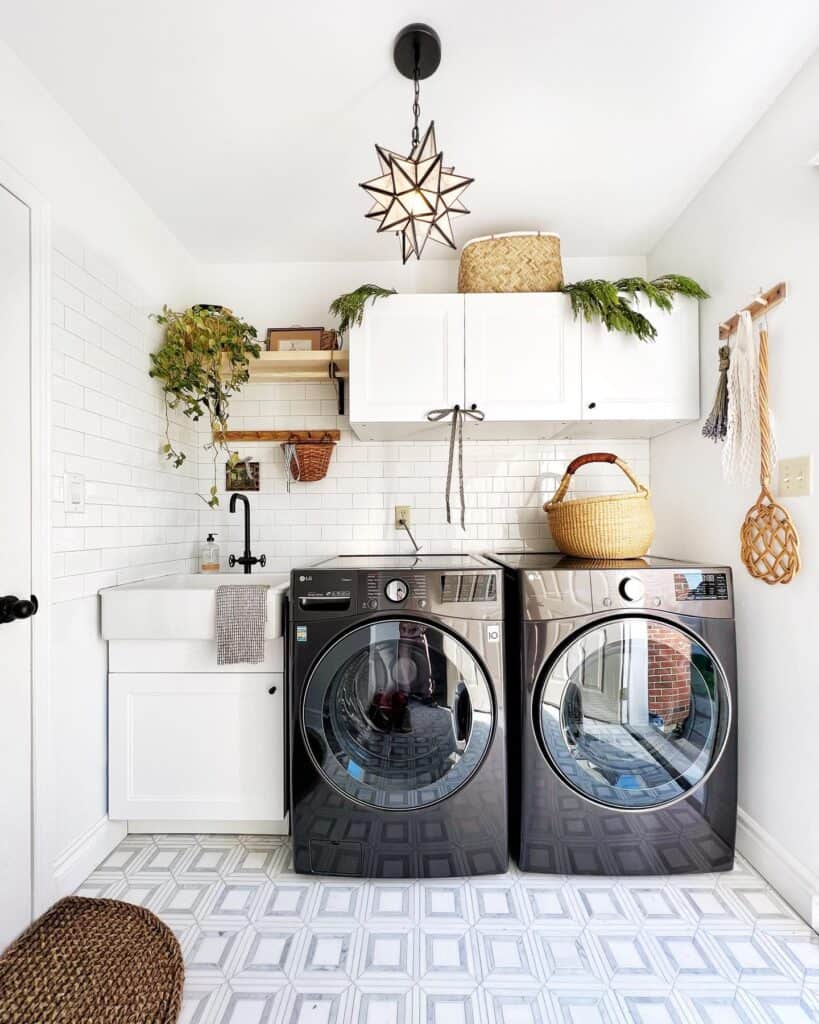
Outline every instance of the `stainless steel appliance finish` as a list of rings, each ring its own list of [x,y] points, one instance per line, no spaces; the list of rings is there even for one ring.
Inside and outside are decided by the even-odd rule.
[[[470,556],[419,556],[335,558],[291,574],[290,670],[291,816],[295,868],[299,872],[364,877],[441,877],[503,872],[507,866],[508,846],[504,728],[502,571],[493,563]]]
[[[583,561],[552,554],[521,552],[490,556],[504,567],[507,615],[508,733],[519,740],[519,752],[509,760],[514,851],[523,870],[601,874],[657,874],[725,870],[732,867],[736,821],[736,666],[731,571],[727,568],[652,557],[618,562]]]

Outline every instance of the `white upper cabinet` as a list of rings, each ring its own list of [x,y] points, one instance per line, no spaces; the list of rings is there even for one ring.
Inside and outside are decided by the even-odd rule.
[[[449,428],[448,421],[434,426],[427,419],[429,412],[458,405],[483,411],[486,420],[478,425],[467,422],[470,435],[484,438],[616,437],[649,437],[699,417],[699,361],[698,306],[695,300],[678,297],[670,314],[637,304],[657,328],[657,340],[647,344],[630,335],[609,332],[599,323],[574,319],[568,297],[557,293],[402,295],[381,299],[366,310],[363,324],[350,334],[350,418],[353,429],[363,439],[409,439],[444,435]]]
[[[583,324],[582,354],[583,362],[582,419],[588,421],[682,421],[699,418],[699,352],[698,303],[694,299],[677,296],[670,314],[642,302],[636,302],[635,307],[647,317],[658,331],[654,342],[642,342],[633,336],[606,330],[599,321]],[[667,422],[668,429],[675,424]]]
[[[556,421],[578,418],[581,406],[581,323],[573,317],[568,298],[561,293],[527,294],[469,294],[465,296],[466,350],[465,373],[465,400],[467,408],[474,404],[486,415],[486,424],[509,423],[552,424]]]
[[[361,437],[411,437],[433,429],[426,418],[429,411],[464,403],[464,302],[462,294],[398,295],[380,299],[367,308],[362,325],[352,329],[350,339],[350,419]]]

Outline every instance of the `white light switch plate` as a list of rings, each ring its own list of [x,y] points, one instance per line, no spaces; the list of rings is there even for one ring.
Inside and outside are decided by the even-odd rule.
[[[779,482],[778,494],[782,497],[788,497],[809,496],[812,492],[812,459],[810,455],[778,460]]]
[[[86,491],[84,474],[74,473],[64,473],[64,508],[67,513],[81,513],[85,511]]]

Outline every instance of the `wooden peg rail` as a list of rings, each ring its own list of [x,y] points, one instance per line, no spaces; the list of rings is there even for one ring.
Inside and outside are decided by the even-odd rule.
[[[340,441],[340,431],[335,429],[323,430],[230,430],[222,432],[214,431],[214,440],[228,442],[289,442],[304,442],[328,440]]]
[[[735,333],[739,323],[740,313],[746,311],[750,312],[753,319],[757,318],[784,301],[787,296],[787,287],[785,282],[781,282],[762,294],[761,298],[766,299],[764,303],[757,298],[753,300],[741,310],[726,320],[720,322],[719,333],[720,340],[725,340]]]

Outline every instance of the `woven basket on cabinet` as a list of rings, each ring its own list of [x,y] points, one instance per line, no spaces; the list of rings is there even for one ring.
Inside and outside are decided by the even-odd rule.
[[[648,550],[654,537],[655,524],[649,490],[637,480],[627,465],[612,453],[590,453],[577,458],[570,463],[552,500],[545,504],[551,534],[560,551],[579,558],[613,559],[626,559],[642,557]],[[634,494],[618,494],[563,501],[575,471],[585,465],[596,461],[617,465],[636,488]]]
[[[475,239],[467,243],[462,249],[459,266],[458,291],[470,293],[555,292],[562,287],[563,279],[559,236],[552,233],[530,232],[516,232]]]
[[[320,440],[298,441],[298,435],[293,435],[293,438],[282,444],[286,465],[292,480],[299,482],[317,482],[325,477],[329,467],[335,443],[327,434]]]

